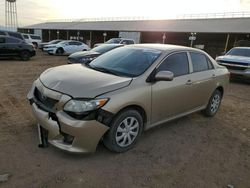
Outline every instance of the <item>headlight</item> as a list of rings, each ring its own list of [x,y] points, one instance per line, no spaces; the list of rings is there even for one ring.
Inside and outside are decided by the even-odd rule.
[[[64,109],[66,111],[76,113],[76,114],[80,114],[91,111],[98,109],[105,105],[107,103],[108,99],[104,99],[86,100],[78,100],[72,99],[65,104]]]
[[[84,57],[79,59],[80,63],[83,63],[92,61],[94,58],[90,57]]]

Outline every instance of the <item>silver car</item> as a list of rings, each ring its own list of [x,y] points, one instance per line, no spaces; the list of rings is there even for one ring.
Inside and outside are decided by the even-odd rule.
[[[224,66],[228,68],[229,72],[233,75],[236,75],[245,77],[250,78],[250,47],[237,47],[233,48],[228,52],[224,55],[216,58],[217,63]]]

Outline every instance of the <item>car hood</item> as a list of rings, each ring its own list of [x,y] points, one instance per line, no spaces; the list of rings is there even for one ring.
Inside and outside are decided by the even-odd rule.
[[[74,98],[94,98],[99,95],[122,88],[128,86],[131,82],[133,78],[121,77],[117,76],[97,71],[89,68],[81,64],[75,64],[73,65],[67,65],[51,68],[45,71],[40,75],[40,79],[44,86],[50,89],[72,96]]]
[[[215,59],[218,61],[226,61],[230,63],[231,62],[236,62],[250,64],[250,57],[238,56],[228,55],[224,55],[226,56],[220,56]]]
[[[68,58],[79,59],[83,57],[96,57],[100,55],[100,53],[92,51],[80,51],[82,52],[77,52],[70,55]]]
[[[43,47],[57,47],[59,45],[55,44],[48,44]]]
[[[46,42],[42,42],[44,43],[40,43],[40,45],[48,45],[50,43]]]

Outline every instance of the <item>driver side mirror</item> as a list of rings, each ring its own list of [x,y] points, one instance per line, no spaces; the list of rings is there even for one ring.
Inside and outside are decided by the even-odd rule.
[[[167,71],[158,71],[160,72],[156,73],[155,77],[155,81],[172,81],[174,77],[174,76],[173,72]]]

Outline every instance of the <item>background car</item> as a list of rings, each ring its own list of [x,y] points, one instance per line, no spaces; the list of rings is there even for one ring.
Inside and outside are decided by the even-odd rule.
[[[41,42],[42,41],[40,36],[39,35],[31,34],[22,33],[22,34],[24,38],[27,43],[32,43],[33,44],[36,49]]]
[[[38,44],[38,48],[42,50],[43,50],[43,48],[45,45],[56,44],[64,40],[58,39],[55,40],[49,41],[50,42],[45,42]]]
[[[17,32],[4,30],[0,30],[0,35],[4,36],[8,36],[17,38],[21,40],[24,40],[24,38],[21,33]]]
[[[14,37],[4,36],[0,36],[0,57],[19,57],[23,60],[27,60],[31,58],[29,57],[35,56],[36,52],[33,46],[34,45],[29,44],[22,40],[18,39]]]
[[[184,116],[197,111],[203,111],[204,115],[211,117],[216,114],[220,106],[224,92],[228,84],[229,74],[226,68],[217,64],[208,54],[200,50],[180,46],[152,44],[142,44],[140,45],[130,45],[112,50],[100,56],[85,66],[79,64],[67,65],[51,68],[43,72],[33,85],[27,96],[31,105],[39,126],[41,140],[45,147],[49,143],[65,151],[79,153],[85,153],[94,152],[99,141],[103,140],[104,145],[113,152],[125,152],[133,147],[143,131],[177,118]]]
[[[99,56],[107,52],[116,48],[124,46],[123,44],[103,44],[88,51],[82,52],[78,52],[71,54],[68,58],[68,64],[79,63],[88,63],[90,62]]]
[[[55,54],[59,55],[66,54],[70,54],[81,51],[85,51],[90,50],[89,46],[81,42],[72,40],[65,40],[67,41],[62,41],[56,44],[45,45],[43,48],[43,51],[48,53],[49,54]]]
[[[133,39],[119,38],[113,38],[109,40],[104,43],[98,43],[93,46],[96,47],[102,44],[125,44],[123,45],[135,44],[135,41]]]
[[[250,47],[234,47],[236,48],[232,48],[229,52],[228,51],[225,55],[217,57],[216,60],[218,63],[219,64],[224,66],[228,68],[229,72],[233,75],[241,76],[245,77],[250,78]]]

